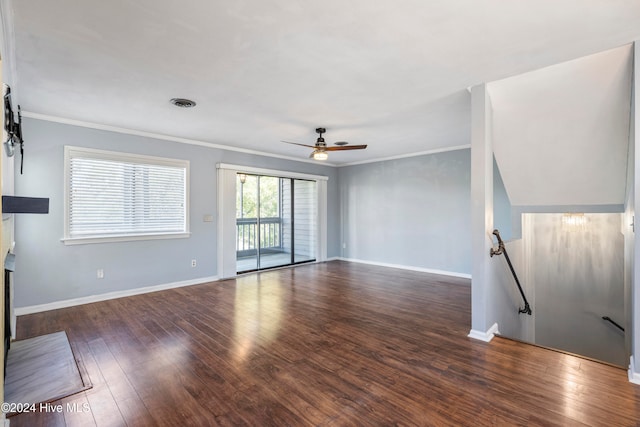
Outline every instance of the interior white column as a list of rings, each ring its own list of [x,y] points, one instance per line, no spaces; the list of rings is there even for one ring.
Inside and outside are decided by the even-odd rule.
[[[634,241],[634,256],[632,268],[631,289],[631,331],[627,332],[631,334],[631,359],[629,369],[629,380],[640,385],[640,233],[638,229],[638,220],[636,217],[635,222]],[[630,142],[634,144],[635,151],[634,156],[634,214],[640,211],[640,167],[640,136],[636,129],[640,129],[640,119],[639,115],[640,107],[640,70],[638,64],[640,57],[640,44],[637,40],[634,44],[634,62],[632,78],[632,100],[633,124],[634,133],[633,138]]]
[[[489,252],[492,246],[491,234],[493,230],[493,153],[491,139],[491,107],[489,97],[485,83],[473,87],[471,91],[471,114],[472,118],[471,137],[471,193],[472,245],[472,326],[469,336],[480,340],[489,341],[498,327],[492,325],[488,315],[490,300],[491,278],[489,262],[490,262]]]

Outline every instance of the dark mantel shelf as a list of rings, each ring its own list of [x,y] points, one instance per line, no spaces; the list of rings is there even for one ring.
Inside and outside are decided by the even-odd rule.
[[[26,197],[8,196],[2,196],[2,213],[16,214],[20,213],[49,214],[49,198]]]

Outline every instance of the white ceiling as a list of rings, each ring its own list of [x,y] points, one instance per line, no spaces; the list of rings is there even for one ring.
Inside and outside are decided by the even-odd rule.
[[[531,206],[587,205],[623,205],[625,200],[631,100],[631,80],[633,57],[632,44],[488,84],[492,107],[492,126],[494,154],[512,205]]]
[[[3,21],[14,33],[4,37],[13,45],[4,59],[10,66],[15,94],[27,115],[56,117],[305,159],[310,152],[305,148],[283,144],[280,139],[313,144],[316,126],[327,127],[327,142],[346,140],[354,144],[369,144],[367,151],[331,153],[330,163],[345,164],[470,144],[469,86],[511,76],[627,44],[640,36],[640,2],[636,0],[439,0],[353,1],[239,0],[228,2],[205,0],[56,0],[3,0]],[[178,109],[168,103],[172,97],[188,97],[199,103],[195,109]]]

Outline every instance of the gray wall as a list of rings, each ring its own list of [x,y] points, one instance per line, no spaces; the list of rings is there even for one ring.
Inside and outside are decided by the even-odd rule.
[[[501,238],[506,241],[518,236],[514,236],[512,232],[512,207],[501,176],[499,168],[494,157],[493,166],[493,193],[494,201],[493,205],[494,211],[494,227],[500,231]],[[513,220],[518,221],[519,217],[517,218],[513,218]]]
[[[15,300],[16,308],[111,292],[209,277],[217,275],[217,233],[216,222],[202,222],[205,214],[216,214],[216,163],[226,163],[315,174],[328,176],[328,257],[339,256],[339,226],[338,171],[331,167],[179,143],[80,127],[26,118],[23,124],[25,144],[25,174],[15,174],[15,191],[18,196],[50,197],[50,213],[46,215],[15,215],[16,245]],[[63,235],[63,145],[71,145],[190,160],[190,238],[65,246],[60,240]],[[104,268],[104,279],[96,279],[96,271]],[[190,259],[198,259],[197,268],[190,267]]]
[[[495,319],[501,335],[523,340],[532,337],[533,320],[529,315],[517,313],[519,309],[524,307],[524,303],[514,278],[503,255],[491,257],[489,268],[492,285],[491,303],[494,308]],[[528,300],[532,304],[531,296],[532,292],[527,288],[527,283],[523,281],[525,265],[523,242],[521,238],[520,226],[514,227],[514,223],[520,223],[521,219],[520,214],[514,213],[497,163],[494,157],[493,162],[493,227],[499,230],[507,252]],[[492,236],[494,241],[497,249],[497,239]]]
[[[534,313],[534,317],[518,312],[520,308],[524,308],[524,303],[504,255],[490,257],[490,270],[492,285],[491,303],[494,308],[495,321],[499,326],[500,335],[525,341],[533,341],[533,334],[535,311],[535,294],[525,279],[525,260],[523,242],[521,238],[505,242],[505,247],[526,296]]]
[[[341,250],[344,257],[353,259],[467,274],[471,274],[470,213],[470,149],[465,149],[422,156],[344,167],[339,170],[342,229],[342,242],[347,246]]]

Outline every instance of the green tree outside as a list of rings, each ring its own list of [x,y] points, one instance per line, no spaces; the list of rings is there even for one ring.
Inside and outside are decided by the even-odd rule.
[[[260,217],[264,218],[271,217],[279,217],[279,190],[280,178],[263,176],[259,177],[254,175],[246,175],[244,185],[240,179],[240,174],[237,175],[236,210],[236,218],[257,218],[258,181],[260,185]]]

